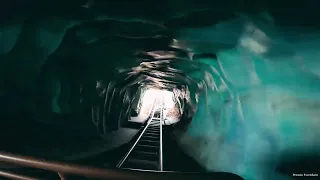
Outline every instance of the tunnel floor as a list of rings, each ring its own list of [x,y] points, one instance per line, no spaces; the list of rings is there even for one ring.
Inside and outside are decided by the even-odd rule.
[[[180,148],[171,135],[172,130],[172,126],[168,126],[163,128],[163,171],[186,172],[206,172],[205,168],[201,166],[194,160],[183,152],[184,151]],[[116,168],[117,164],[125,155],[131,147],[132,145],[137,139],[140,133],[138,133],[131,141],[119,147],[113,149],[104,153],[91,157],[81,161],[77,161],[77,163],[89,165],[99,167],[106,168],[104,167],[112,168]]]
[[[183,150],[179,147],[177,143],[174,139],[171,134],[173,128],[169,126],[169,127],[165,128],[164,131],[164,143],[163,147],[164,151],[164,170],[167,171],[189,172],[206,172],[205,168],[201,166],[192,158],[183,152]]]
[[[67,116],[62,117],[57,115],[57,123],[53,124],[45,124],[26,119],[29,116],[18,115],[20,116],[15,118],[25,119],[25,121],[20,122],[18,126],[15,122],[9,123],[1,123],[0,139],[3,142],[2,147],[2,151],[48,159],[63,161],[75,161],[106,152],[126,144],[136,134],[138,130],[134,129],[126,129],[122,128],[112,133],[110,133],[106,139],[102,139],[96,132],[95,128],[90,121],[86,125],[80,118],[77,125],[73,124],[76,122],[69,120],[74,118]]]

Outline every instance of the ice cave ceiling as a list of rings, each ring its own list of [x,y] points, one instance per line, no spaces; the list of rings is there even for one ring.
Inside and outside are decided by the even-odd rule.
[[[44,123],[73,127],[88,123],[79,119],[91,119],[92,107],[102,107],[93,121],[100,134],[105,135],[118,128],[118,123],[112,119],[120,120],[128,118],[133,97],[141,86],[151,86],[168,89],[179,89],[190,92],[188,97],[180,97],[193,108],[185,117],[194,115],[191,123],[185,132],[177,132],[181,146],[201,164],[210,170],[219,170],[237,173],[248,179],[272,179],[265,174],[275,177],[272,173],[276,162],[284,154],[304,152],[319,152],[319,130],[320,84],[319,77],[320,73],[319,52],[320,43],[318,2],[309,1],[285,3],[281,1],[251,0],[236,1],[190,0],[143,1],[103,0],[70,0],[66,1],[12,0],[0,5],[0,111],[1,123],[24,124],[35,120]],[[73,116],[70,121],[60,120],[53,117],[52,113]],[[264,161],[266,156],[271,157],[270,167],[265,168]]]

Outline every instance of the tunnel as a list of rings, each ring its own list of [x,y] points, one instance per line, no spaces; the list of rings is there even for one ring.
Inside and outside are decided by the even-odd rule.
[[[320,167],[320,59],[319,1],[287,2],[268,0],[218,1],[198,0],[128,1],[122,0],[71,0],[65,1],[13,0],[4,2],[0,7],[0,179],[43,179],[47,180],[100,179],[211,179],[279,180],[319,179]]]

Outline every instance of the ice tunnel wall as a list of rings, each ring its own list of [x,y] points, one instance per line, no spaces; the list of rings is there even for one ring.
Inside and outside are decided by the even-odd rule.
[[[190,125],[185,133],[177,132],[179,144],[184,148],[187,153],[210,171],[223,171],[236,173],[248,180],[279,179],[291,179],[293,175],[285,176],[276,172],[276,167],[280,159],[287,158],[294,158],[296,154],[304,155],[311,154],[320,154],[320,142],[319,138],[320,132],[320,63],[319,59],[320,33],[316,33],[306,29],[291,27],[281,27],[241,18],[223,23],[207,29],[189,29],[179,32],[180,38],[186,42],[201,41],[211,44],[223,43],[227,46],[235,46],[236,48],[217,52],[217,59],[203,58],[195,60],[203,64],[202,68],[207,87],[206,91],[201,92],[197,110]],[[195,78],[200,75],[189,75]],[[318,173],[316,172],[299,172],[303,173]],[[218,49],[212,48],[213,53]]]
[[[192,102],[198,101],[198,106],[192,122],[185,133],[179,133],[179,139],[181,146],[204,166],[210,170],[235,172],[247,179],[280,179],[273,173],[279,158],[284,154],[319,152],[319,143],[318,137],[320,111],[319,82],[320,65],[319,59],[320,34],[312,30],[303,28],[274,26],[271,20],[267,24],[243,17],[205,28],[192,28],[175,31],[176,40],[183,43],[195,53],[212,52],[217,54],[217,59],[194,59],[200,66],[201,71],[193,72],[184,71],[191,77],[199,82],[206,81],[198,99],[193,96],[197,88],[190,87]],[[93,121],[102,135],[119,127],[118,121],[108,121],[112,119],[124,119],[128,117],[132,98],[136,92],[137,88],[132,86],[133,79],[116,84],[110,81],[115,78],[111,73],[117,65],[126,66],[121,68],[125,69],[136,64],[129,60],[120,49],[125,49],[131,46],[125,41],[116,44],[110,44],[96,40],[106,35],[84,30],[75,34],[82,43],[91,46],[73,46],[79,42],[69,42],[63,37],[71,27],[80,24],[80,20],[61,19],[52,25],[50,20],[34,21],[30,20],[25,23],[23,18],[17,18],[12,24],[1,24],[2,31],[0,38],[0,59],[1,71],[1,87],[12,87],[7,90],[18,89],[22,91],[24,95],[16,98],[16,101],[9,100],[11,109],[18,109],[17,106],[33,107],[28,100],[31,95],[38,96],[33,80],[46,62],[48,57],[65,60],[70,58],[74,54],[78,54],[74,61],[83,63],[83,67],[90,70],[80,71],[82,75],[77,81],[82,81],[91,87],[94,95],[97,75],[108,76],[108,81],[105,85],[106,93],[102,94],[96,105],[104,110],[93,109]],[[51,105],[46,109],[41,102],[32,111],[43,112],[47,109],[51,110]],[[64,89],[61,83],[57,88],[47,85],[53,89]],[[117,62],[115,66],[110,66],[110,61]],[[4,81],[3,77],[11,77],[9,81]],[[99,34],[94,37],[89,36],[90,33]],[[68,42],[63,45],[59,46],[63,40]],[[178,97],[184,101],[189,98]],[[93,77],[81,77],[89,74]],[[5,58],[1,57],[5,54],[9,54]],[[104,119],[94,119],[100,116]],[[88,92],[87,99],[91,99]],[[28,58],[28,64],[24,63]]]

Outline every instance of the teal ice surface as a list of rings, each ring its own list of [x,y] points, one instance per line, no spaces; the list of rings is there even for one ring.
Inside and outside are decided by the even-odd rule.
[[[239,18],[238,22],[230,21],[215,27],[195,31],[189,30],[183,33],[188,34],[189,40],[197,39],[197,33],[203,41],[216,43],[218,36],[220,42],[230,43],[237,42],[235,49],[223,50],[217,53],[217,59],[197,59],[198,62],[204,64],[201,69],[206,73],[190,74],[193,78],[206,79],[207,91],[200,93],[198,108],[186,133],[180,137],[181,145],[189,149],[186,151],[209,170],[218,170],[236,173],[247,179],[261,180],[268,179],[286,180],[291,178],[275,173],[276,159],[286,153],[301,152],[305,153],[320,151],[319,131],[320,127],[320,54],[318,50],[320,46],[320,34],[302,29],[278,27],[277,28],[262,24],[256,25],[254,21],[245,21]],[[235,31],[229,36],[230,29],[224,27],[234,26]],[[271,162],[267,165],[263,162],[267,160]],[[230,40],[230,38],[237,38],[237,40]],[[235,37],[234,32],[239,32]]]

